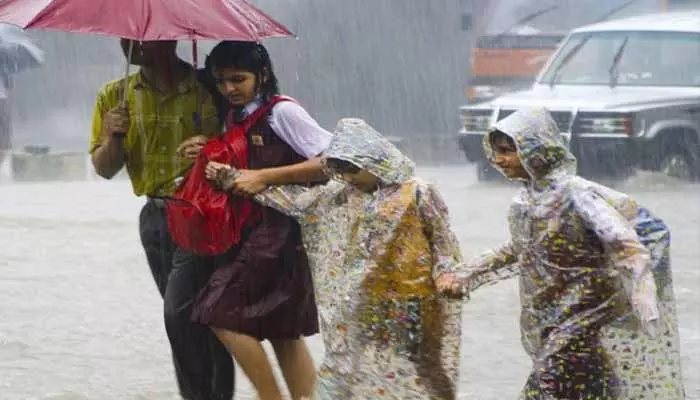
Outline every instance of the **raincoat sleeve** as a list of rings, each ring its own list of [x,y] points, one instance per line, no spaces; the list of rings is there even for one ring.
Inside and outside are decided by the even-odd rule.
[[[514,277],[518,275],[518,253],[512,241],[508,241],[496,247],[481,254],[467,263],[467,272],[464,276],[463,281],[465,285],[465,291],[470,292],[482,286],[494,284]]]
[[[459,243],[457,238],[450,226],[448,209],[442,197],[436,189],[431,185],[426,184],[424,185],[419,185],[417,191],[417,202],[420,215],[424,225],[424,231],[430,243],[432,252],[433,262],[432,276],[435,280],[442,272],[456,272],[464,268],[463,259]]]
[[[635,313],[645,328],[650,328],[649,323],[658,319],[659,315],[656,285],[651,270],[652,265],[650,252],[640,241],[632,225],[600,195],[590,190],[585,190],[572,193],[574,208],[589,228],[593,231],[601,241],[615,268],[621,272],[624,278],[628,297]]]
[[[285,214],[297,219],[320,214],[329,201],[341,193],[345,187],[341,182],[331,181],[328,184],[311,187],[307,187],[299,185],[292,185],[274,186],[267,189],[254,197],[255,201],[265,206],[273,208]]]

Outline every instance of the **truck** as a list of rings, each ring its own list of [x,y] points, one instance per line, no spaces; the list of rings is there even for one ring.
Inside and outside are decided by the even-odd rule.
[[[479,36],[470,56],[470,77],[467,88],[467,98],[470,104],[474,104],[487,101],[506,93],[524,89],[531,85],[538,73],[555,50],[565,34],[553,32],[542,32],[525,28],[508,33]]]
[[[579,173],[590,178],[625,178],[638,169],[656,171],[682,180],[693,181],[700,177],[700,10],[656,13],[593,24],[575,29],[568,34],[537,77],[530,89],[500,96],[488,102],[465,106],[460,109],[461,128],[458,137],[459,145],[468,160],[478,163],[478,178],[483,181],[496,175],[489,166],[482,145],[483,136],[492,124],[520,108],[544,107],[549,110],[579,161]]]
[[[487,101],[507,93],[529,88],[545,64],[572,27],[593,22],[601,22],[622,12],[645,10],[664,10],[679,7],[676,3],[683,0],[657,0],[628,0],[622,3],[604,7],[602,14],[596,7],[595,11],[580,6],[572,7],[565,2],[559,2],[528,13],[497,33],[479,35],[473,44],[469,59],[470,71],[466,91],[466,95],[469,105]],[[507,7],[499,13],[495,10],[501,3],[497,2],[481,17],[497,20],[504,16],[502,12],[511,13],[518,10]],[[530,9],[531,4],[526,2],[518,7],[525,10]]]

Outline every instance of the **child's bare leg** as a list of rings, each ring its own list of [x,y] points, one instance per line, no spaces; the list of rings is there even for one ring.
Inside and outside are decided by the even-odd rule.
[[[304,339],[298,339],[296,340],[287,340],[271,341],[273,347],[285,380],[293,399],[295,400],[308,399],[312,397],[316,379],[316,373],[314,363]]]
[[[215,333],[238,363],[256,390],[260,400],[282,400],[282,395],[273,373],[272,368],[263,347],[259,340],[247,335],[222,329],[214,328]]]

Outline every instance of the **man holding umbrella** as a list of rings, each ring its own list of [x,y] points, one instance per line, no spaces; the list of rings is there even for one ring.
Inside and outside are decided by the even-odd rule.
[[[182,175],[188,164],[200,151],[207,135],[219,133],[220,127],[212,98],[197,80],[195,70],[176,56],[176,40],[237,40],[257,42],[265,38],[294,36],[288,29],[245,0],[199,0],[195,2],[164,2],[160,0],[49,0],[38,2],[22,0],[2,0],[0,4],[0,22],[9,23],[24,29],[45,29],[107,35],[130,39],[121,41],[129,61],[142,67],[138,74],[126,76],[124,80],[107,84],[98,95],[94,118],[90,152],[97,174],[109,179],[126,166],[135,194],[148,198],[140,217],[141,239],[158,288],[165,297],[166,328],[173,352],[174,362],[181,393],[186,399],[207,400],[231,399],[234,375],[232,360],[224,348],[206,327],[189,323],[188,304],[207,281],[209,271],[202,270],[200,275],[174,280],[181,284],[168,284],[173,247],[165,217],[165,210],[161,198],[166,197],[174,190],[176,178]]]
[[[167,224],[163,197],[171,194],[175,187],[174,179],[182,175],[191,160],[197,156],[206,140],[206,135],[214,135],[222,130],[210,93],[198,82],[194,68],[176,55],[176,41],[152,41],[138,42],[122,39],[121,44],[126,54],[131,53],[131,63],[140,66],[140,71],[122,80],[106,84],[97,96],[90,146],[93,166],[100,176],[110,179],[126,166],[135,196],[146,196],[147,200],[140,214],[140,236],[155,283],[165,300],[166,328],[171,345],[174,364],[181,395],[188,400],[232,399],[234,380],[233,362],[229,354],[208,327],[190,322],[190,315],[178,312],[182,304],[194,300],[198,287],[208,280],[211,271],[201,270],[202,276],[192,277],[191,287],[167,288],[174,248]]]

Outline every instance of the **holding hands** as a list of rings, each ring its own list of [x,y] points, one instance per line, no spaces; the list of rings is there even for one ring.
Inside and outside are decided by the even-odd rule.
[[[439,293],[451,298],[463,298],[468,297],[467,288],[467,280],[469,279],[462,274],[451,272],[443,272],[434,280]]]

